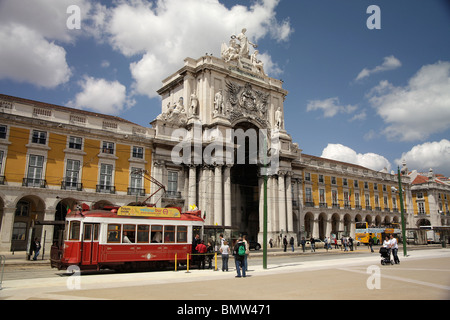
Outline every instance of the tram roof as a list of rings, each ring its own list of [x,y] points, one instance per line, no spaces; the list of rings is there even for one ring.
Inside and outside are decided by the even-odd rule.
[[[67,215],[66,218],[85,218],[92,217],[107,218],[128,219],[132,219],[155,220],[166,220],[187,221],[205,221],[201,217],[201,211],[196,211],[181,213],[180,218],[168,217],[161,217],[151,216],[153,217],[145,216],[128,216],[118,215],[115,210],[92,210],[90,211],[86,211],[81,213],[77,211],[72,212]]]

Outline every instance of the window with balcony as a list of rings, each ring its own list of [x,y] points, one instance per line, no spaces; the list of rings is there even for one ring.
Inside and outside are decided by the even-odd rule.
[[[128,195],[135,195],[144,196],[145,194],[145,190],[143,187],[143,181],[141,171],[141,169],[137,168],[133,168],[131,169],[130,180],[130,186],[128,189]]]
[[[81,161],[77,160],[68,159],[66,165],[66,174],[62,185],[62,189],[69,190],[74,190],[81,191],[82,189],[82,185],[79,178],[80,174],[80,162]]]
[[[43,178],[44,156],[36,155],[30,155],[29,158],[28,168],[27,173],[27,177],[23,179],[23,186],[32,187],[38,187],[45,188],[46,182]]]
[[[168,186],[166,194],[166,196],[171,197],[181,197],[181,196],[178,191],[178,172],[176,171],[168,171]]]
[[[96,191],[102,193],[115,193],[115,186],[112,185],[113,173],[113,165],[109,164],[101,164],[100,173],[99,183],[97,187]]]

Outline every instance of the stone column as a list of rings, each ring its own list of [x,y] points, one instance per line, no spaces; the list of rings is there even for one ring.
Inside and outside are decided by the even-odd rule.
[[[231,226],[232,224],[231,209],[231,166],[227,164],[224,168],[224,204],[225,226]]]
[[[278,171],[278,193],[279,215],[279,223],[280,223],[279,227],[279,231],[285,234],[288,230],[287,231],[286,210],[286,198],[285,191],[286,193],[285,184],[285,172],[280,171],[279,173]]]
[[[223,196],[222,189],[223,191],[222,180],[222,166],[220,165],[215,165],[214,180],[215,184],[214,189],[214,225],[219,225],[219,226],[223,225],[223,219],[222,215],[223,211]]]
[[[4,207],[2,220],[0,228],[1,232],[0,233],[0,252],[9,252],[11,249],[11,241],[12,235],[15,216],[15,207]]]
[[[292,172],[288,172],[286,175],[286,198],[287,218],[287,229],[290,234],[294,231],[293,220],[292,199],[292,185],[291,180]]]
[[[313,225],[313,229],[312,234],[314,238],[319,238],[319,215],[320,214],[316,213],[314,215]]]
[[[188,204],[187,202],[188,211],[190,205],[196,204],[196,192],[197,188],[196,179],[196,166],[194,165],[189,165],[189,174],[188,193]]]

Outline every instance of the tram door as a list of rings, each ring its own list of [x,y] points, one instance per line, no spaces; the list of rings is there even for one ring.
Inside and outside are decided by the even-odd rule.
[[[83,241],[82,264],[84,265],[97,264],[98,260],[99,242],[99,230],[100,224],[92,223],[84,223]]]

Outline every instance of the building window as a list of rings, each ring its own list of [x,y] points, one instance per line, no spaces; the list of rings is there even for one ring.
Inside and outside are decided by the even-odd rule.
[[[348,186],[348,182],[347,178],[343,178],[343,186]]]
[[[339,207],[338,198],[338,194],[337,190],[332,190],[332,203],[333,207]]]
[[[305,199],[307,203],[312,203],[313,201],[312,196],[312,192],[311,188],[305,188]]]
[[[320,204],[318,205],[325,205],[325,189],[319,189],[319,200]]]
[[[418,204],[419,214],[424,215],[422,214],[426,214],[425,213],[424,203],[423,202],[419,202]]]
[[[355,206],[358,208],[360,208],[360,204],[359,193],[355,193],[354,195],[355,201]]]
[[[23,201],[19,201],[16,206],[15,215],[15,216],[26,217],[30,214],[29,213],[30,206],[29,202]]]
[[[128,190],[128,195],[145,195],[145,191],[143,188],[141,169],[137,168],[131,168],[130,182],[130,186]]]
[[[3,125],[0,125],[0,139],[6,139],[7,133],[7,126]]]
[[[70,136],[69,139],[69,148],[72,149],[82,150],[82,139],[83,138],[79,137]]]
[[[107,164],[101,164],[99,185],[97,187],[97,192],[104,192],[109,193],[109,192],[113,193],[115,191],[112,185],[113,165]]]
[[[41,187],[42,185],[42,181],[41,181],[43,174],[44,156],[34,155],[30,155],[26,180],[26,186],[34,186]]]
[[[139,147],[133,146],[133,152],[132,156],[133,158],[142,159],[144,158],[144,149],[143,147]]]
[[[75,190],[81,190],[81,184],[79,184],[80,162],[79,160],[74,160],[68,159],[67,162],[66,166],[65,187],[66,189]]]
[[[324,183],[324,176],[323,175],[319,175],[319,181],[318,179],[319,183]]]
[[[309,172],[306,172],[305,175],[305,181],[311,181],[311,176]]]
[[[369,194],[365,194],[365,201],[366,209],[371,209],[370,201],[370,197]]]
[[[102,145],[102,153],[109,154],[114,154],[114,143],[110,142],[104,141]]]
[[[358,180],[354,180],[354,187],[357,188],[358,188]]]
[[[168,171],[168,187],[167,191],[170,196],[176,196],[178,191],[178,172],[174,171]]]
[[[333,177],[332,175],[331,180],[331,184],[336,185],[337,181],[336,183],[336,177]]]
[[[12,240],[17,240],[22,241],[26,240],[27,226],[28,225],[24,222],[15,222],[13,225]]]
[[[39,144],[46,145],[46,143],[47,133],[43,131],[33,130],[32,139],[32,143],[36,143]]]

